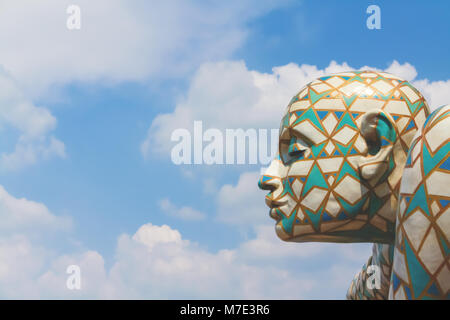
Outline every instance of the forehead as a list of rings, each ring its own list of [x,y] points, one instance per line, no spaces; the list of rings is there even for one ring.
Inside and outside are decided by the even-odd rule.
[[[336,74],[319,78],[305,86],[298,94],[293,97],[287,108],[281,123],[280,132],[280,138],[292,131],[304,136],[315,143],[328,135],[344,126],[359,132],[363,114],[371,110],[378,109],[384,110],[393,116],[402,131],[408,126],[410,118],[417,116],[426,117],[427,113],[427,107],[421,94],[406,81],[393,75],[381,72],[363,71],[356,71]],[[421,109],[423,114],[418,115]],[[412,125],[416,127],[413,121]]]

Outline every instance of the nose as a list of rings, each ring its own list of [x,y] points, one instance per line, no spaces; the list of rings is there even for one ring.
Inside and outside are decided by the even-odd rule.
[[[278,180],[276,178],[266,175],[262,175],[258,182],[258,185],[260,189],[264,190],[268,190],[271,192],[272,192],[276,189],[278,185],[276,180]]]
[[[280,190],[276,191],[278,188],[282,188],[282,186],[279,178],[267,175],[262,175],[258,182],[259,189],[271,191],[266,195],[265,199],[266,205],[270,208],[276,208],[281,206],[285,204],[286,201],[279,201],[274,199],[275,196],[276,198],[276,193],[282,192]]]

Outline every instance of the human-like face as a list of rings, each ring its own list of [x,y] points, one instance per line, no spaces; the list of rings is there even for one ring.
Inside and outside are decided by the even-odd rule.
[[[360,242],[371,241],[390,242],[393,228],[394,212],[390,199],[395,188],[395,183],[389,183],[387,174],[371,181],[362,177],[361,164],[373,155],[374,158],[396,142],[398,134],[409,135],[408,130],[416,130],[416,126],[393,128],[385,131],[380,125],[379,132],[385,132],[376,146],[367,143],[367,136],[363,136],[362,131],[364,114],[378,106],[387,105],[387,99],[381,95],[380,90],[385,91],[387,86],[391,86],[389,101],[396,101],[395,108],[391,111],[395,117],[405,117],[400,109],[401,104],[407,105],[402,89],[407,83],[397,78],[390,79],[375,73],[346,73],[346,74],[320,78],[307,86],[291,101],[281,123],[279,139],[279,153],[259,182],[261,188],[270,191],[266,198],[266,203],[270,209],[270,216],[276,220],[276,232],[281,239],[289,241]],[[400,158],[386,157],[365,170],[392,172]]]

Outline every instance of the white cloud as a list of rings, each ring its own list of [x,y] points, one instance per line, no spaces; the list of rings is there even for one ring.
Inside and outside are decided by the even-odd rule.
[[[275,232],[274,223],[270,225],[265,224],[255,226],[256,237],[245,242],[239,248],[241,255],[250,260],[263,260],[272,259],[295,258],[307,258],[311,256],[323,254],[328,248],[326,244],[316,243],[304,243],[300,244],[298,243],[282,242],[277,236]]]
[[[223,250],[216,253],[211,253],[186,240],[180,241],[179,237],[168,243],[166,237],[162,237],[162,241],[150,248],[145,245],[141,245],[132,240],[129,236],[124,235],[119,238],[117,260],[110,273],[111,280],[119,284],[123,282],[123,287],[115,292],[127,297],[174,298],[252,298],[268,297],[277,298],[299,297],[312,287],[312,281],[296,279],[288,271],[268,266],[257,266],[246,263],[236,250]],[[140,228],[147,228],[146,232],[152,233],[160,231],[161,227],[148,224]],[[165,231],[172,234],[173,230],[169,229]],[[122,281],[127,277],[127,282]]]
[[[268,209],[265,205],[264,200],[264,192],[258,189],[257,184],[260,174],[257,172],[245,172],[240,175],[238,182],[235,186],[228,184],[221,187],[217,195],[217,218],[221,221],[232,224],[252,227],[271,220],[268,214]]]
[[[52,136],[51,133],[56,127],[56,120],[52,115],[48,109],[36,106],[28,99],[25,96],[13,78],[0,68],[0,129],[3,134],[8,133],[8,137],[17,136],[17,141],[11,152],[4,152],[0,154],[0,171],[10,171],[19,169],[32,164],[41,159],[47,159],[53,156],[65,157],[65,148],[64,143]]]
[[[398,76],[408,81],[413,81],[411,80],[415,79],[418,74],[415,68],[415,67],[408,63],[400,64],[398,61],[394,60],[389,67],[384,70],[384,71]]]
[[[212,298],[247,299],[270,298],[278,299],[309,298],[329,298],[344,297],[347,285],[359,267],[359,259],[340,254],[341,248],[330,245],[310,244],[302,246],[286,246],[277,239],[267,226],[256,227],[256,237],[235,248],[211,252],[182,237],[180,232],[166,225],[158,226],[147,223],[139,228],[134,235],[123,234],[119,236],[112,266],[106,268],[103,256],[98,252],[84,249],[62,254],[57,252],[52,243],[46,243],[39,237],[30,240],[29,234],[16,224],[9,227],[16,233],[11,236],[0,236],[0,298],[83,298],[96,299],[100,298],[173,299],[181,298],[198,299]],[[66,272],[68,265],[78,265],[81,271],[81,290],[70,290],[65,286],[69,275]],[[33,206],[40,214],[26,216],[22,219],[32,221],[38,216],[48,219],[49,212],[42,204],[23,202],[22,207]],[[348,278],[347,283],[335,283],[333,269],[344,270],[339,276]],[[324,268],[310,268],[311,261],[319,261],[324,255],[330,263],[320,263]],[[19,204],[7,211],[8,215],[15,215],[24,210]],[[35,232],[47,233],[39,223],[35,228]],[[321,290],[326,285],[327,293]],[[63,234],[59,241],[65,241]],[[63,231],[63,226],[56,224]]]
[[[427,79],[421,80],[413,81],[413,85],[417,87],[421,93],[425,96],[429,104],[431,109],[433,110],[439,107],[450,103],[450,79],[445,81],[430,81]]]
[[[48,267],[37,277],[33,280],[35,295],[36,298],[44,299],[59,298],[72,298],[97,299],[105,295],[108,285],[104,259],[97,251],[88,250],[83,252],[70,254],[65,254],[51,259]],[[69,274],[67,274],[67,267],[71,265],[75,265],[80,267],[81,281],[81,290],[69,290],[66,284]],[[23,295],[28,296],[25,292]]]
[[[45,230],[68,230],[71,226],[71,220],[67,217],[59,217],[52,214],[44,204],[21,198],[16,198],[8,193],[0,184],[0,230],[3,235],[12,233],[23,232],[28,233],[41,232]]]
[[[186,95],[175,107],[172,113],[161,114],[154,118],[149,128],[147,136],[141,145],[141,151],[144,156],[157,153],[169,154],[170,150],[174,143],[170,141],[171,132],[178,128],[185,128],[192,131],[193,120],[202,120],[204,129],[211,127],[222,129],[227,128],[278,128],[283,113],[290,100],[305,84],[318,77],[328,74],[357,69],[345,63],[339,64],[333,61],[324,70],[312,65],[299,65],[292,63],[272,69],[272,73],[262,73],[248,69],[243,61],[224,61],[213,63],[205,63],[201,65],[193,77]],[[417,72],[414,66],[408,63],[401,64],[394,60],[384,71],[390,72],[412,81],[413,85],[417,86],[429,100],[432,109],[450,101],[449,89],[450,80],[431,82],[427,80],[416,80]],[[359,69],[379,69],[365,66]]]
[[[205,214],[197,210],[187,206],[183,206],[179,208],[174,205],[168,198],[165,198],[160,200],[158,204],[160,209],[165,213],[171,216],[184,220],[203,220],[206,216]]]
[[[277,128],[284,109],[290,99],[303,83],[321,74],[315,66],[304,66],[301,70],[294,64],[273,68],[273,74],[266,74],[248,70],[243,61],[226,61],[215,63],[205,63],[198,70],[194,76],[186,96],[176,107],[172,113],[158,115],[152,122],[147,137],[141,145],[141,150],[144,155],[155,152],[168,152],[172,146],[170,139],[173,129],[182,128],[192,129],[193,120],[203,120],[205,130],[208,127],[221,128],[229,128],[266,127]]]
[[[5,126],[18,131],[17,143],[11,150],[0,155],[0,170],[16,170],[51,156],[65,157],[65,148],[63,143],[50,134],[56,125],[56,120],[46,108],[37,107],[30,101],[38,96],[48,98],[58,94],[58,88],[73,82],[93,83],[98,81],[105,85],[126,81],[146,81],[150,79],[184,76],[203,61],[225,59],[242,44],[247,34],[247,22],[282,4],[271,1],[236,1],[228,3],[178,0],[169,2],[159,1],[140,1],[131,3],[124,0],[101,0],[95,1],[81,0],[76,3],[81,9],[81,30],[67,30],[66,21],[69,16],[66,10],[73,2],[69,0],[16,0],[2,3],[0,13],[0,112],[0,130]]]
[[[103,260],[98,253],[91,252],[59,258],[44,275],[39,277],[39,289],[45,297],[76,297],[156,299],[164,298],[176,299],[187,298],[191,299],[220,298],[254,299],[263,298],[287,299],[315,297],[331,297],[337,293],[344,297],[347,286],[357,268],[348,267],[356,262],[344,255],[339,255],[342,246],[322,245],[317,244],[307,250],[294,249],[267,252],[267,247],[254,244],[258,241],[270,242],[267,232],[260,232],[250,245],[245,244],[235,249],[221,251],[212,253],[198,247],[195,243],[182,239],[179,232],[167,226],[156,226],[149,223],[144,225],[132,236],[124,234],[119,237],[117,246],[115,262],[109,271],[104,270]],[[64,271],[68,264],[80,264],[82,275],[82,287],[84,282],[87,286],[78,292],[72,292],[61,288],[67,277]],[[308,261],[326,253],[331,263],[321,270],[313,270],[309,267],[303,267]],[[347,277],[347,283],[335,282],[333,276]],[[328,292],[317,290],[322,286],[327,286]],[[340,270],[338,276],[334,270]]]
[[[228,249],[213,253],[206,251],[190,241],[181,238],[179,232],[168,227],[146,224],[140,228],[134,236],[122,235],[119,239],[115,263],[109,273],[110,290],[106,293],[108,297],[165,298],[223,298],[252,299],[265,298],[284,299],[322,297],[344,296],[347,288],[353,276],[370,252],[370,245],[366,244],[343,245],[331,244],[293,244],[287,246],[265,227],[259,227],[255,238],[245,242],[235,249]],[[142,234],[151,235],[151,241],[138,241]],[[358,259],[346,252],[355,250],[360,253]],[[333,278],[338,275],[332,270],[339,270],[340,283]],[[310,260],[323,267],[312,268]],[[328,294],[322,291],[323,286],[328,288]],[[347,279],[346,283],[342,283],[342,277]]]
[[[48,264],[55,255],[55,249],[52,236],[58,237],[58,244],[65,242],[67,233],[72,227],[72,220],[68,217],[54,216],[44,204],[22,198],[17,198],[9,194],[1,185],[0,187],[0,297],[19,298],[40,296],[40,291],[37,285],[37,280],[43,271],[48,268]]]
[[[66,12],[68,6],[74,4],[72,0],[16,0],[2,3],[0,15],[0,63],[31,92],[38,93],[55,84],[59,85],[74,81],[92,81],[101,80],[103,84],[120,81],[141,81],[153,75],[164,76],[176,76],[184,74],[202,61],[225,58],[241,45],[247,34],[246,24],[253,18],[265,13],[272,8],[281,5],[273,1],[257,1],[207,2],[191,0],[163,1],[147,1],[101,0],[93,1],[79,0],[75,3],[81,8],[81,30],[67,30],[66,21],[69,16]]]
[[[25,296],[32,297],[37,295],[36,281],[50,256],[47,249],[35,243],[23,235],[16,235],[8,237],[0,237],[0,297],[5,298],[12,298],[19,299]]]
[[[139,228],[132,238],[134,240],[138,242],[144,244],[150,251],[156,245],[162,243],[173,243],[180,244],[182,243],[181,234],[176,230],[171,229],[168,225],[164,225],[160,227],[156,227],[151,224],[145,224]]]

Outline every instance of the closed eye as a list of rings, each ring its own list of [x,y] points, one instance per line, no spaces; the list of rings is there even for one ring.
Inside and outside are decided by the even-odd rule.
[[[296,151],[292,151],[288,153],[289,156],[293,158],[297,158],[303,156],[306,150],[294,150]]]
[[[308,149],[308,145],[300,138],[294,136],[289,139],[280,140],[280,157],[283,162],[288,165],[303,158],[305,154]]]

